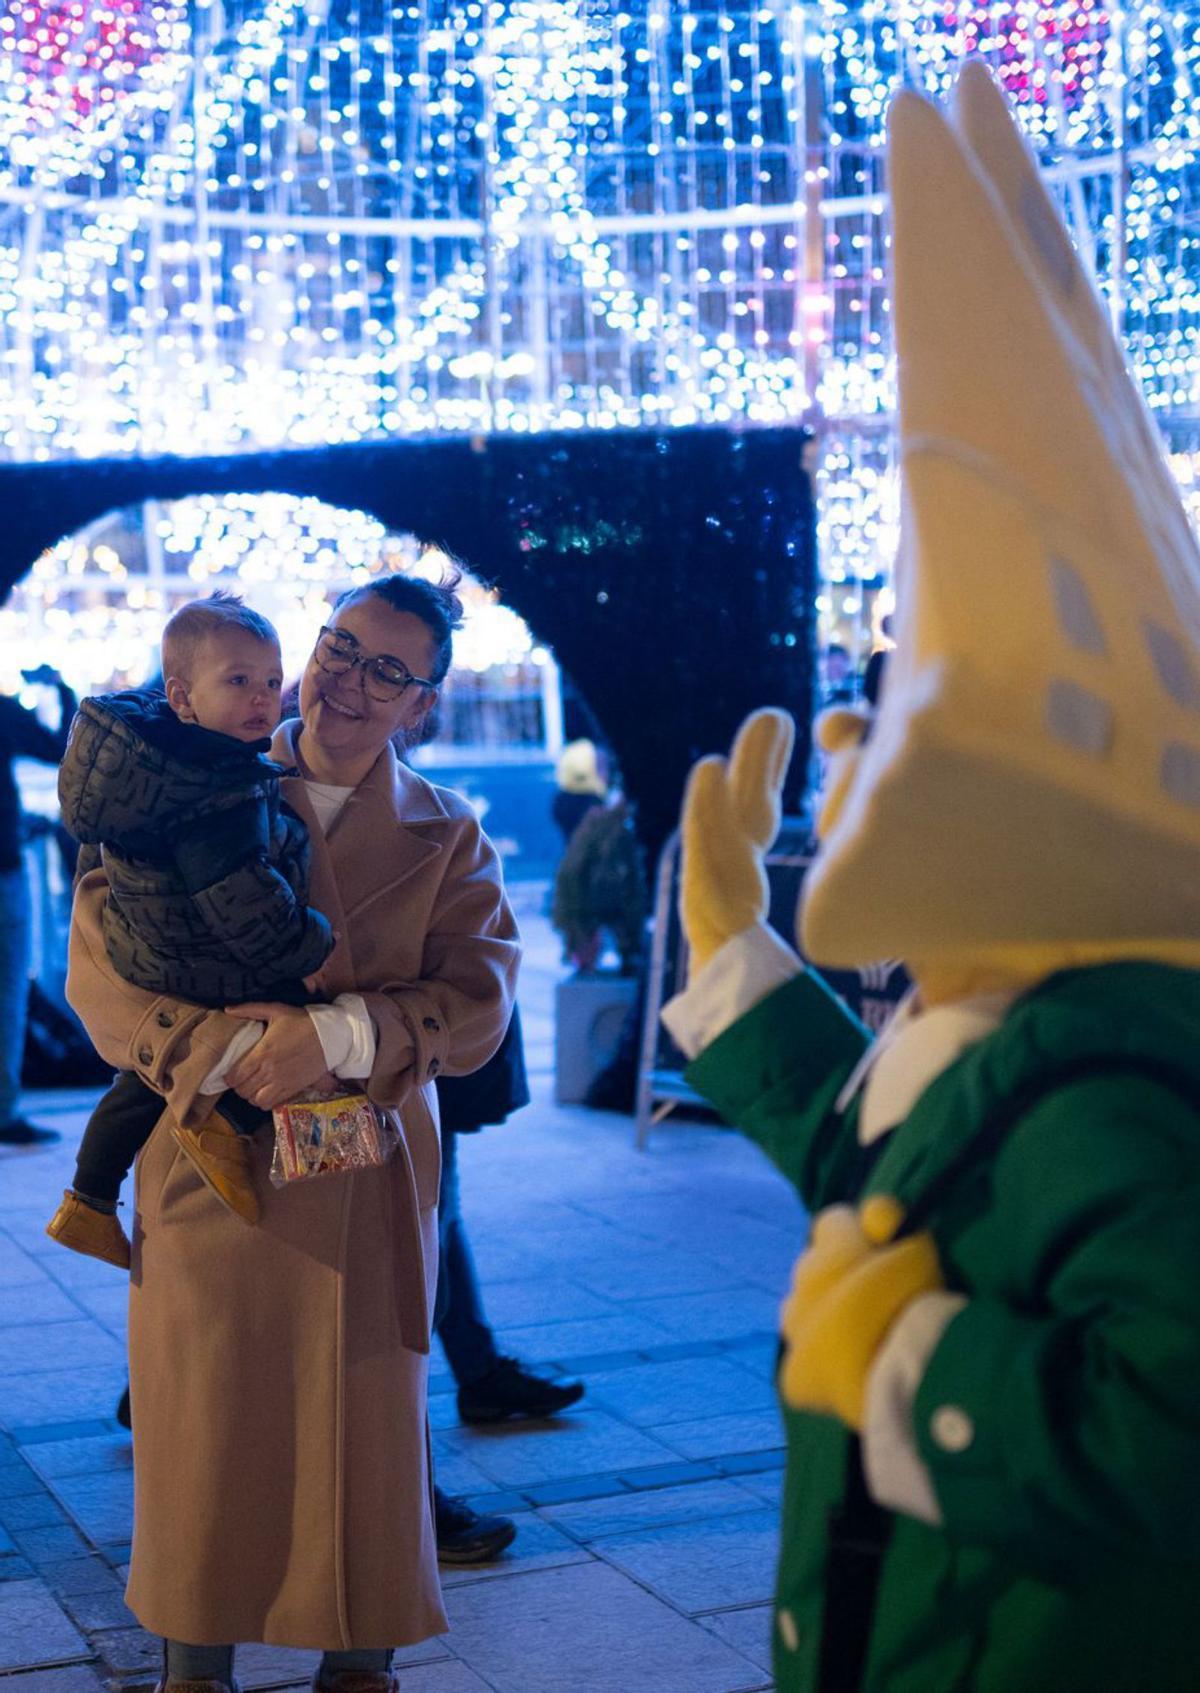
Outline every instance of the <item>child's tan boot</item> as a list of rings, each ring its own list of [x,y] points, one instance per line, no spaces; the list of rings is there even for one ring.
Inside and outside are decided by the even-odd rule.
[[[79,1198],[71,1189],[64,1191],[64,1198],[46,1228],[47,1235],[71,1250],[100,1259],[122,1269],[129,1270],[131,1262],[131,1245],[116,1214],[99,1210]]]
[[[246,1222],[256,1223],[260,1215],[260,1207],[251,1176],[250,1142],[219,1114],[215,1113],[193,1130],[172,1125],[172,1134],[210,1188],[225,1205]]]

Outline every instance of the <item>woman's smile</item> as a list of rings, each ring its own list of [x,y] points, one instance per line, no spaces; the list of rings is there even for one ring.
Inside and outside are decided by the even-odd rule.
[[[318,695],[320,703],[330,709],[338,715],[353,721],[361,720],[364,714],[356,710],[323,690]]]

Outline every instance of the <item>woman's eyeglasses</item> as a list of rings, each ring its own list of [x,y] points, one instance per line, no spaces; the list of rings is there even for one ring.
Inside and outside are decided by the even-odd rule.
[[[365,691],[379,702],[391,701],[401,696],[411,684],[436,691],[438,683],[413,675],[400,661],[388,656],[370,656],[362,654],[358,641],[347,632],[322,626],[316,645],[314,656],[318,665],[329,674],[340,675],[362,665]]]

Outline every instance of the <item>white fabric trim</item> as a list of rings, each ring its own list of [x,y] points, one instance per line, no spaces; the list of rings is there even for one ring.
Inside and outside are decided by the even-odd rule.
[[[692,1059],[751,1008],[805,969],[799,957],[775,932],[761,922],[729,939],[679,994],[662,1007],[661,1018],[669,1033],[686,1056]]]
[[[1001,1024],[1015,997],[1015,993],[984,995],[919,1011],[914,992],[903,1000],[888,1025],[865,1054],[837,1100],[837,1108],[844,1112],[859,1089],[863,1089],[857,1131],[860,1144],[869,1145],[905,1119],[929,1084],[970,1047],[992,1033]]]
[[[247,1021],[241,1025],[231,1039],[222,1056],[214,1067],[206,1076],[198,1091],[205,1095],[216,1095],[225,1091],[227,1084],[225,1080],[226,1073],[233,1068],[237,1061],[254,1046],[265,1032],[266,1024],[259,1021]]]
[[[305,790],[323,834],[327,834],[351,793],[355,792],[354,787],[320,783],[305,779]]]
[[[862,1447],[867,1489],[877,1503],[935,1527],[942,1525],[942,1515],[928,1468],[919,1456],[913,1426],[913,1406],[919,1385],[947,1326],[968,1302],[960,1295],[941,1292],[923,1295],[912,1301],[891,1328],[868,1374]]]
[[[376,1031],[363,997],[354,993],[340,994],[329,1006],[311,1005],[307,1009],[321,1043],[328,1069],[339,1078],[360,1080],[368,1077],[374,1064],[377,1040]]]

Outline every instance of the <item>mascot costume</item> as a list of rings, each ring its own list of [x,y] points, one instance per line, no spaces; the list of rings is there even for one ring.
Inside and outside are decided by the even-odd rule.
[[[818,725],[831,776],[798,922],[806,954],[833,967],[903,957],[916,986],[875,1044],[767,926],[763,855],[776,831],[791,721],[767,710],[744,725],[730,756],[697,765],[684,803],[681,911],[690,948],[688,985],[663,1014],[692,1059],[688,1077],[725,1117],[755,1139],[795,1185],[815,1220],[784,1311],[780,1374],[789,1453],[773,1650],[780,1693],[1195,1693],[1200,1683],[1200,1203],[1200,554],[1118,345],[999,92],[980,62],[963,68],[948,116],[911,91],[897,95],[890,115],[889,156],[903,504],[896,650],[875,717],[835,710]]]

